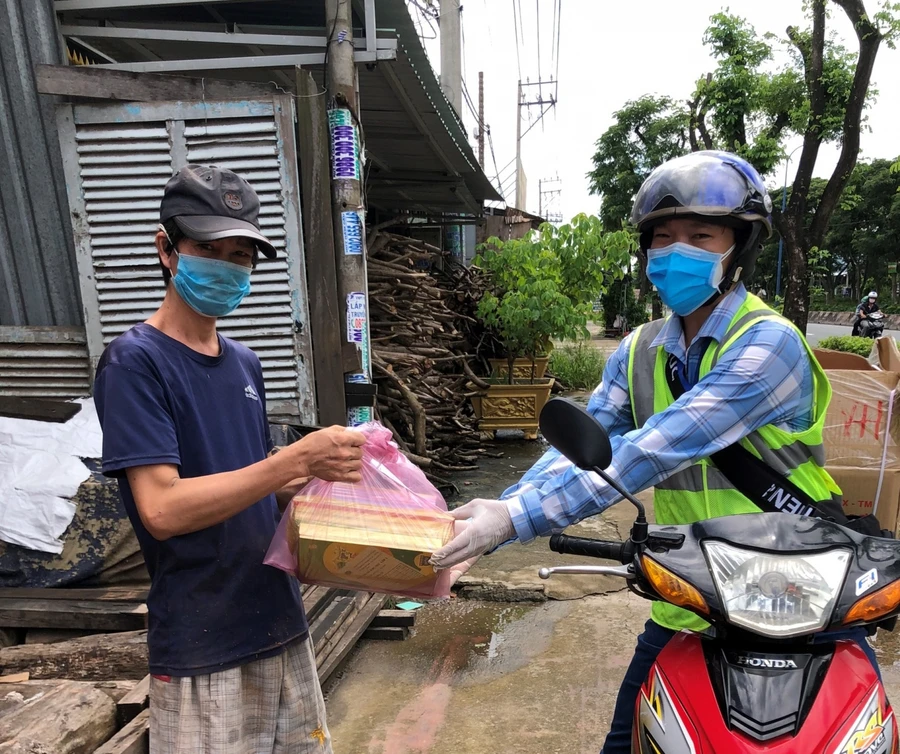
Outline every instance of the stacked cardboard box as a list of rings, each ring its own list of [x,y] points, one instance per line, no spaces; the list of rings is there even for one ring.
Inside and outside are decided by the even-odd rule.
[[[893,338],[880,338],[875,344],[870,360],[851,354],[821,350],[815,351],[816,357],[826,371],[833,390],[833,397],[827,413],[824,437],[827,469],[843,492],[843,506],[846,513],[852,515],[875,514],[883,527],[897,532],[900,504],[900,353]]]

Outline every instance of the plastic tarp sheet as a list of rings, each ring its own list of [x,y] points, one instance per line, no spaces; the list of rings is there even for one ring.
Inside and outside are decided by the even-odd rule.
[[[102,454],[102,433],[93,400],[89,398],[76,401],[82,404],[81,411],[64,424],[0,417],[0,540],[26,548],[49,553],[61,553],[63,546],[62,537],[75,516],[75,505],[70,499],[76,495],[80,485],[91,477],[91,472],[82,459],[100,458]]]

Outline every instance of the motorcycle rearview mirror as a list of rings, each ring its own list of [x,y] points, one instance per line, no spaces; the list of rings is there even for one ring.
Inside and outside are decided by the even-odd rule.
[[[539,417],[539,425],[541,432],[547,441],[578,468],[594,472],[621,495],[635,506],[637,514],[630,537],[635,544],[646,542],[648,528],[643,505],[633,496],[619,485],[606,471],[612,460],[612,450],[608,434],[594,416],[572,400],[564,398],[554,398],[545,405]]]

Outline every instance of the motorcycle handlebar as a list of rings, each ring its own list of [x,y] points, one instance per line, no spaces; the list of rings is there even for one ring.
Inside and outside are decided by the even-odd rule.
[[[618,562],[624,562],[625,543],[621,542],[597,540],[569,536],[558,533],[551,536],[549,546],[552,551],[559,553],[614,560]]]

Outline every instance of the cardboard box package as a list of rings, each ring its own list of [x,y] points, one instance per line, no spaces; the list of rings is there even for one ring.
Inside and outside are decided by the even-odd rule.
[[[900,469],[900,355],[892,338],[883,338],[877,341],[878,365],[874,366],[861,357],[841,352],[817,350],[815,355],[825,370],[833,390],[833,397],[827,413],[824,435],[827,465],[858,468],[880,469],[885,468]]]
[[[299,577],[302,581],[336,587],[423,597],[439,596],[449,589],[449,572],[438,573],[428,562],[431,554],[449,541],[454,533],[454,519],[445,511],[434,509],[391,510],[379,505],[361,503],[350,499],[304,500],[302,493],[294,501],[289,537],[290,549],[296,553]],[[349,485],[334,485],[333,489],[338,493]]]
[[[859,516],[874,514],[883,528],[896,532],[900,507],[900,470],[885,470],[883,477],[879,469],[860,469],[848,467],[833,466],[826,469],[841,489],[843,509],[848,516]]]
[[[897,532],[900,504],[900,353],[893,338],[880,338],[873,343],[873,354],[869,360],[853,354],[823,350],[815,350],[816,358],[825,370],[833,391],[832,400],[827,411],[824,438],[827,470],[843,492],[843,509],[849,515],[875,514],[884,529]]]

